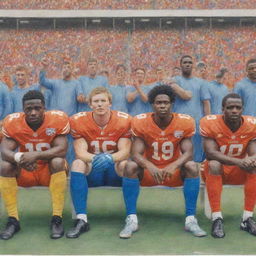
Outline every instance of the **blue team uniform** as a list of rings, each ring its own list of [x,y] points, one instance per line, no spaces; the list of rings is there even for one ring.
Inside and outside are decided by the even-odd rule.
[[[204,154],[202,144],[202,139],[199,133],[199,123],[200,119],[204,116],[202,105],[202,101],[206,100],[210,100],[210,94],[207,85],[205,81],[199,78],[194,77],[190,78],[186,78],[182,76],[175,76],[174,79],[178,85],[182,87],[185,90],[191,91],[193,96],[190,100],[184,100],[179,97],[176,97],[173,109],[173,112],[181,113],[190,115],[195,119],[196,123],[196,134],[192,138],[194,149],[194,161],[198,162],[202,162],[204,158]]]
[[[12,112],[12,105],[10,97],[10,93],[7,86],[4,83],[0,82],[0,120],[3,120],[6,116]]]
[[[128,101],[127,105],[128,103],[128,111],[129,115],[134,116],[135,116],[142,113],[152,112],[152,107],[150,103],[148,102],[143,102],[140,96],[138,95],[137,95],[134,101],[129,103]],[[154,87],[154,85],[150,85],[146,86],[144,85],[142,85],[140,86],[143,92],[147,95],[150,90]],[[128,93],[136,91],[136,88],[133,86],[127,86],[126,91],[126,95],[128,95]]]
[[[251,81],[247,76],[246,78],[244,78],[235,84],[234,88],[234,92],[240,95],[243,100],[244,104],[244,108],[243,115],[247,115],[256,116],[255,98],[256,96],[256,82]]]
[[[22,112],[23,110],[22,99],[23,97],[28,91],[32,90],[36,90],[40,91],[40,85],[36,84],[35,84],[26,88],[22,88],[17,85],[14,86],[11,91],[10,94],[11,99],[12,103],[12,112]]]
[[[78,80],[49,79],[45,77],[46,75],[45,71],[40,71],[39,77],[40,85],[51,91],[51,97],[49,101],[50,103],[50,109],[55,109],[60,110],[64,112],[69,116],[70,116],[78,112],[78,107],[77,96],[82,94],[81,86]],[[70,165],[75,159],[75,155],[73,145],[73,138],[68,134],[68,145],[67,160]]]
[[[128,108],[126,96],[126,85],[113,85],[115,86],[110,86],[109,89],[112,95],[112,104],[111,109],[123,112],[128,113]]]
[[[229,91],[226,85],[218,83],[217,81],[211,81],[209,84],[209,90],[211,98],[210,100],[211,106],[211,114],[221,114],[222,112],[222,101],[223,97],[227,95],[229,92]]]
[[[105,87],[109,89],[109,86],[107,78],[103,76],[97,76],[94,78],[93,78],[86,76],[81,76],[79,79],[80,85],[81,83],[82,93],[87,97],[94,88],[101,86]],[[79,103],[78,110],[78,112],[88,111],[92,111],[87,103]]]

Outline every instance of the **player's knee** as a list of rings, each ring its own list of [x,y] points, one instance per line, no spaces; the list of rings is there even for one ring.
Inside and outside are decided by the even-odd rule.
[[[128,160],[125,167],[124,172],[124,177],[133,178],[139,177],[138,176],[138,167],[137,163],[131,160]]]
[[[184,168],[185,166],[186,177],[198,177],[199,174],[198,165],[196,162],[193,161],[189,161],[185,163]]]
[[[208,163],[209,173],[213,175],[217,175],[221,174],[222,166],[223,165],[219,162],[215,160],[210,160]]]
[[[62,171],[65,169],[65,162],[64,158],[56,157],[52,159],[51,158],[50,165],[50,169],[52,173],[54,173]]]
[[[2,161],[1,164],[1,172],[0,170],[1,176],[6,177],[15,177],[16,173],[16,166],[12,164],[11,163],[6,161]]]
[[[86,165],[82,160],[78,159],[74,160],[71,167],[71,171],[74,172],[85,173],[86,171]]]

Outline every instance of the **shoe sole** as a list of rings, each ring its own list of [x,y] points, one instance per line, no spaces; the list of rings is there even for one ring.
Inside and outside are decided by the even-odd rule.
[[[121,236],[119,233],[119,238],[124,239],[128,239],[132,237],[133,233],[137,232],[139,229],[138,227],[137,229],[132,232],[130,236]]]
[[[245,231],[254,236],[256,236],[256,234],[254,233],[253,233],[245,227],[240,226],[240,230]]]
[[[197,235],[189,230],[188,230],[185,228],[184,230],[187,232],[192,234],[193,236],[198,237],[203,237],[207,236],[207,233],[201,235]]]

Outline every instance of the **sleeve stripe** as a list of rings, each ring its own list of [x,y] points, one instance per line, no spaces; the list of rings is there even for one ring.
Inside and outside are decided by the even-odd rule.
[[[4,128],[2,128],[2,132],[4,136],[10,138],[10,136]]]
[[[69,133],[70,129],[70,126],[68,122],[67,124],[63,129],[61,133],[61,134],[65,134]]]
[[[206,131],[204,130],[200,127],[200,134],[203,136],[208,136]]]

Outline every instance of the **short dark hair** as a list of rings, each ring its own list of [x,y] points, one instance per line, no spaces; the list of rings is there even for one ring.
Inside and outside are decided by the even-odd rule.
[[[151,89],[148,94],[148,100],[150,104],[153,104],[155,100],[156,96],[161,95],[159,94],[164,94],[168,96],[170,100],[171,103],[174,103],[175,99],[175,95],[171,87],[168,85],[163,84],[163,85],[156,86]]]
[[[222,100],[222,107],[225,107],[226,101],[230,98],[241,99],[242,103],[243,106],[244,104],[243,100],[239,94],[235,93],[230,93],[226,95]]]
[[[189,58],[193,60],[192,56],[188,55],[183,55],[180,60],[180,64],[181,64],[184,58]]]
[[[40,99],[43,105],[45,105],[45,100],[44,95],[39,91],[35,90],[31,90],[29,91],[23,96],[22,100],[23,106],[25,103],[25,101],[30,100],[36,99]]]
[[[125,72],[127,70],[124,64],[118,64],[115,69],[115,73],[116,72],[121,68],[124,69]]]
[[[138,67],[133,71],[136,72],[139,70],[143,71],[144,73],[145,74],[146,74],[146,70],[145,69],[141,67]]]
[[[256,58],[253,58],[249,59],[246,63],[246,68],[247,68],[249,64],[254,63],[256,63]]]

